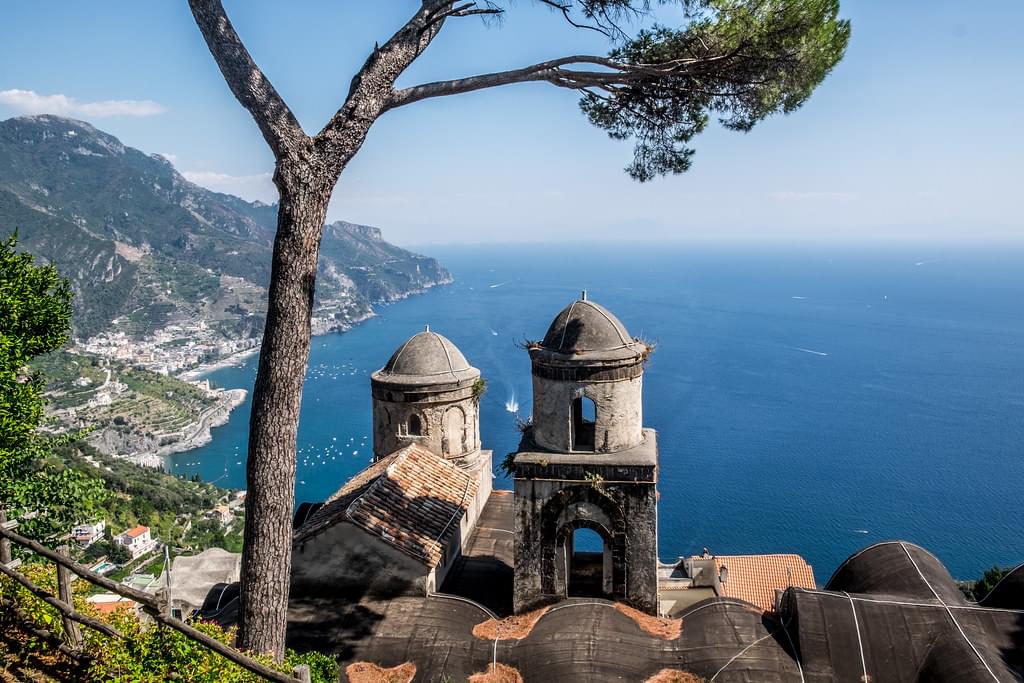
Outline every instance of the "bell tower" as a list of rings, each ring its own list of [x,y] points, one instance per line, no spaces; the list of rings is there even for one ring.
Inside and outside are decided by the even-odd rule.
[[[642,427],[642,379],[649,346],[630,336],[621,322],[608,310],[589,300],[583,291],[581,298],[559,312],[541,342],[529,345],[533,382],[533,421],[514,456],[515,554],[514,607],[517,613],[572,596],[600,597],[625,602],[654,615],[657,611],[657,498],[658,450],[656,432]],[[590,536],[589,547],[577,537]]]

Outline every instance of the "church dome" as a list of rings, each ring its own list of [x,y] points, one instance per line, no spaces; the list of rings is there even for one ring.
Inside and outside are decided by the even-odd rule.
[[[383,369],[375,373],[373,378],[379,381],[404,384],[428,384],[457,382],[478,377],[480,372],[471,366],[457,346],[444,336],[428,329],[413,336],[404,342],[393,354]]]
[[[587,299],[584,291],[582,298],[574,302],[560,312],[551,324],[539,347],[556,354],[568,356],[592,355],[607,358],[632,357],[642,353],[646,346],[631,337],[625,327],[617,317],[605,308]]]

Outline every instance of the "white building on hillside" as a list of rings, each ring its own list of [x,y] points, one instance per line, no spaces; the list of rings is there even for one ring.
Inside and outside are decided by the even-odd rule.
[[[139,525],[115,537],[114,540],[128,549],[133,560],[150,551],[156,546],[156,540],[151,537],[150,529],[144,525]]]
[[[101,539],[106,528],[106,524],[104,520],[99,521],[91,524],[81,524],[73,527],[71,534],[74,541],[78,543],[83,547],[87,547],[96,541]]]

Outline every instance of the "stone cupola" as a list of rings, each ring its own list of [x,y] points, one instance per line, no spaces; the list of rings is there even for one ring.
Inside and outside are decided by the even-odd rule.
[[[467,468],[474,468],[480,449],[478,404],[482,386],[480,371],[471,366],[459,349],[443,335],[430,331],[429,327],[402,343],[384,367],[371,375],[374,433],[374,458],[382,458],[412,443],[418,444]]]

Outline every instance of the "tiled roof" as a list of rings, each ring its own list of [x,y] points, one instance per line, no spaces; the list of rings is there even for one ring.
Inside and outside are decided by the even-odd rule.
[[[295,534],[295,541],[303,541],[340,522],[350,522],[378,536],[396,548],[432,567],[440,563],[445,543],[457,529],[469,503],[476,496],[477,480],[457,466],[415,443],[383,458],[357,474],[332,496]]]
[[[149,531],[149,528],[143,525],[139,525],[125,532],[124,535],[129,538],[134,538],[143,534]]]
[[[135,607],[137,603],[135,601],[119,596],[110,596],[116,599],[106,599],[89,601],[93,608],[102,615],[108,615],[121,610],[129,610]]]
[[[715,556],[715,571],[720,574],[723,564],[728,568],[727,580],[721,587],[720,596],[737,598],[751,603],[766,611],[774,611],[775,589],[784,590],[791,586],[814,589],[816,587],[812,568],[800,555],[790,554],[771,554],[767,555],[737,555]]]

